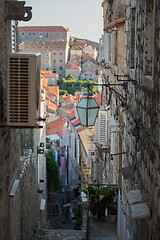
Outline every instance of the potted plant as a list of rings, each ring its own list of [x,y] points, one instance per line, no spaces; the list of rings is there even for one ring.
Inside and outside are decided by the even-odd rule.
[[[104,220],[105,218],[105,209],[107,208],[109,216],[110,215],[116,213],[117,206],[116,199],[118,188],[110,185],[104,186],[99,187],[99,185],[87,185],[83,190],[83,191],[86,195],[89,190],[89,202],[90,210],[93,216],[95,216],[100,220]]]

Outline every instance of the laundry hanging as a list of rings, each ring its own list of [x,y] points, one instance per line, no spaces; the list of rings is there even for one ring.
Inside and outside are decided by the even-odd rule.
[[[63,176],[66,172],[65,158],[61,156],[61,173]]]

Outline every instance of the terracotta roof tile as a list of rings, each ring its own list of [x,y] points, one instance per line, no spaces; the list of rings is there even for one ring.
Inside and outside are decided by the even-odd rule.
[[[73,95],[69,94],[69,95],[63,97],[63,101],[65,102],[69,102],[76,99],[75,98]]]
[[[58,73],[47,73],[43,76],[45,77],[48,78],[52,78],[50,77],[54,78],[58,77]]]
[[[80,132],[86,129],[88,127],[82,126],[76,129],[78,130],[76,131]]]
[[[67,118],[66,120],[63,116],[62,118],[60,118],[51,122],[46,125],[46,135],[52,135],[58,133],[62,138],[63,136],[63,127],[66,122],[67,122]]]
[[[46,88],[47,88],[48,84],[48,80],[47,79],[43,77],[43,87]]]
[[[80,65],[77,65],[74,64],[70,65],[66,65],[66,67],[64,68],[69,69],[80,69]]]
[[[25,27],[20,27],[18,28],[20,32],[21,31],[41,31],[39,32],[48,31],[70,31],[62,26],[23,26]]]
[[[117,27],[126,21],[126,18],[122,18],[115,20],[115,21],[105,25],[104,27],[104,31],[106,31],[115,27]]]
[[[46,93],[50,92],[56,95],[56,97],[59,93],[59,86],[48,86],[47,91],[46,89]]]
[[[103,76],[104,75],[100,74],[95,77],[99,78],[103,78]]]
[[[75,118],[76,117],[75,114],[75,109],[73,109],[72,112],[70,112],[67,116],[69,120],[71,120]]]
[[[72,123],[74,127],[80,124],[80,122],[79,118]]]

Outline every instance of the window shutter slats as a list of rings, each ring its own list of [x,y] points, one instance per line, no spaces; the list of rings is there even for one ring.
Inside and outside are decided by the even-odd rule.
[[[101,110],[99,112],[99,119],[98,134],[98,140],[99,144],[106,145],[108,144],[108,122],[107,111]]]

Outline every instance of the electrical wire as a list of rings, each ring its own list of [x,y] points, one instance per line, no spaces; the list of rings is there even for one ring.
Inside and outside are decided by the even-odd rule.
[[[120,101],[122,103],[122,107],[126,109],[126,110],[132,118],[136,124],[136,125],[141,131],[146,138],[149,143],[159,152],[160,152],[160,146],[153,141],[150,137],[150,135],[146,132],[144,128],[139,121],[139,120],[136,119],[136,118],[129,108],[126,102],[123,101],[126,100],[126,99],[113,88],[109,87],[110,91],[113,91],[115,95],[115,97],[117,97]],[[108,79],[104,77],[105,80],[109,83]]]

